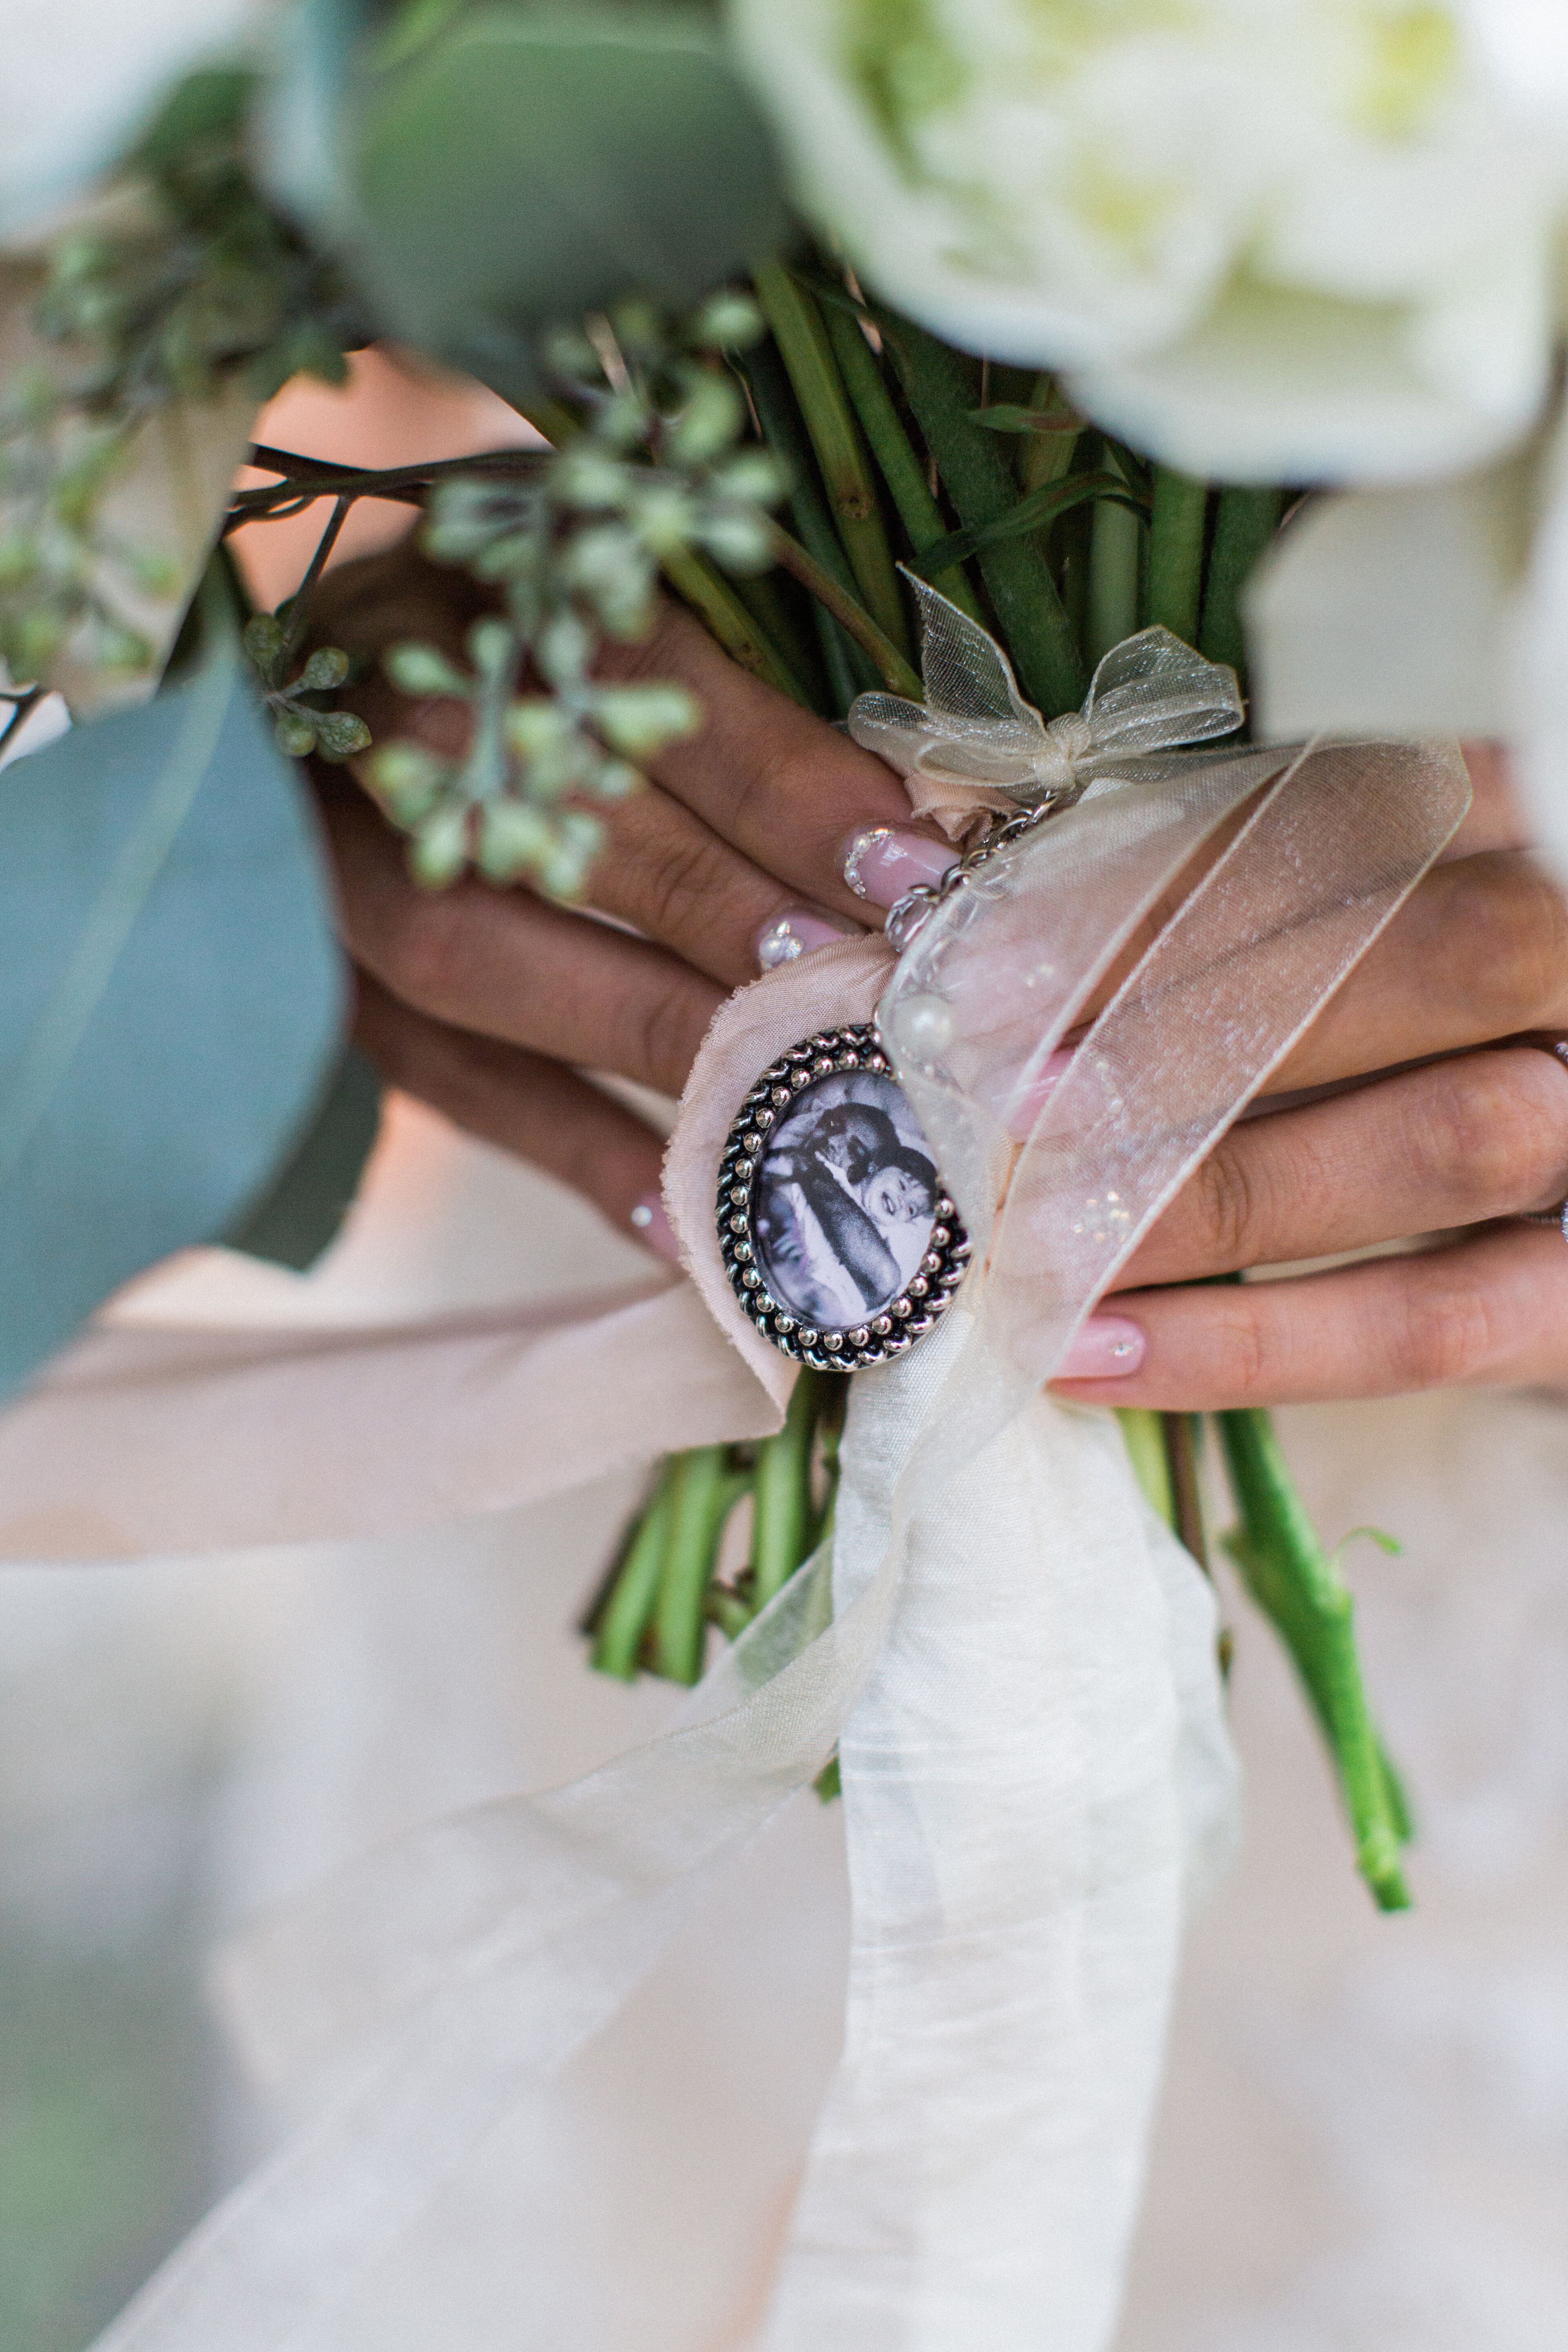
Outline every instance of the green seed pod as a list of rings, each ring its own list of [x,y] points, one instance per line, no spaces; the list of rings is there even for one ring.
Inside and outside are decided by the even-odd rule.
[[[372,741],[370,730],[360,718],[349,712],[333,711],[312,715],[312,721],[320,751],[329,761],[337,761],[369,749]]]
[[[471,683],[436,647],[421,643],[405,643],[391,648],[384,658],[384,667],[390,680],[405,693],[422,696],[466,697],[471,690]]]
[[[348,677],[350,664],[348,654],[336,646],[324,646],[312,651],[305,666],[300,683],[305,689],[312,691],[329,691],[341,687]]]
[[[420,822],[415,832],[409,862],[415,878],[426,887],[441,888],[458,877],[468,860],[468,811],[464,805],[447,803]]]
[[[286,710],[276,720],[273,736],[279,747],[289,758],[302,759],[313,752],[317,744],[317,723],[313,719],[293,710]]]

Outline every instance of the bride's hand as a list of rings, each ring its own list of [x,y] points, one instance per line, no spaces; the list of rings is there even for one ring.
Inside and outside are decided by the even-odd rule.
[[[344,932],[360,983],[356,1036],[389,1082],[584,1192],[614,1222],[668,1254],[673,1243],[658,1201],[662,1143],[655,1131],[580,1071],[612,1073],[667,1094],[679,1093],[709,1022],[727,993],[767,964],[853,930],[912,883],[941,871],[954,853],[911,824],[903,786],[881,762],[731,663],[684,611],[665,604],[651,636],[605,664],[619,677],[678,677],[696,693],[706,713],[702,730],[652,760],[648,788],[604,814],[607,838],[590,877],[588,902],[611,922],[596,922],[521,887],[502,890],[473,879],[439,892],[418,888],[407,873],[405,844],[351,779],[329,772],[321,787]],[[457,656],[479,598],[464,576],[402,549],[328,572],[311,603],[317,635],[374,657],[405,638],[434,641]],[[379,740],[409,734],[444,754],[461,749],[468,718],[462,703],[402,698],[377,673],[350,699]],[[869,833],[856,867],[863,896],[845,880],[846,855]]]
[[[1568,1034],[1568,904],[1556,883],[1530,855],[1496,755],[1473,755],[1477,803],[1452,846],[1302,1040],[1272,1083],[1276,1093],[1306,1090],[1390,1072],[1360,1088],[1239,1123],[1208,1158],[1131,1260],[1113,1296],[1080,1340],[1078,1361],[1119,1377],[1059,1381],[1058,1392],[1100,1402],[1194,1410],[1388,1394],[1441,1385],[1568,1384],[1568,1246],[1558,1229],[1515,1223],[1522,1213],[1552,1210],[1568,1192],[1568,1064],[1551,1048]],[[1435,1234],[1438,1245],[1331,1271],[1217,1287],[1171,1287],[1249,1268],[1288,1266],[1349,1251]]]

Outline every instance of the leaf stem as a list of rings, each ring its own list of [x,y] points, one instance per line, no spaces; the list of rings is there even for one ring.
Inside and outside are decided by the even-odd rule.
[[[676,1456],[671,1484],[670,1525],[663,1553],[653,1617],[656,1671],[668,1679],[689,1686],[700,1677],[707,1624],[706,1600],[724,1523],[744,1486],[746,1477],[731,1470],[729,1446],[714,1444]]]
[[[900,315],[879,309],[873,313],[894,356],[909,402],[962,524],[973,528],[996,523],[1017,500],[1016,486],[994,434],[973,424],[968,412],[974,404],[974,388],[963,358]],[[1082,664],[1059,594],[1039,548],[1019,539],[985,546],[978,553],[979,567],[995,609],[1005,644],[1025,690],[1048,718],[1079,706],[1085,688]]]
[[[658,1591],[665,1550],[670,1528],[673,1480],[678,1456],[665,1460],[654,1495],[635,1526],[624,1559],[612,1572],[607,1597],[597,1615],[592,1663],[598,1671],[632,1682],[638,1673],[643,1640]]]
[[[922,697],[922,683],[902,654],[824,566],[775,522],[771,527],[771,543],[776,562],[809,591],[868,656],[889,690],[918,701]]]
[[[1146,605],[1148,624],[1163,625],[1192,646],[1197,644],[1207,498],[1206,484],[1163,466],[1155,467],[1148,553]]]
[[[1321,1725],[1335,1766],[1356,1843],[1358,1866],[1382,1909],[1405,1908],[1410,1900],[1400,1861],[1410,1823],[1398,1780],[1384,1753],[1368,1702],[1354,1636],[1353,1603],[1334,1560],[1325,1552],[1294,1485],[1268,1413],[1251,1408],[1215,1414],[1240,1519],[1239,1531],[1227,1542],[1252,1595],[1280,1633]]]
[[[784,1429],[757,1446],[750,1563],[752,1574],[752,1600],[759,1612],[785,1584],[807,1555],[812,1512],[811,1465],[818,1402],[813,1374],[803,1370],[792,1391]]]
[[[1275,488],[1229,488],[1218,497],[1201,623],[1200,649],[1209,659],[1233,667],[1246,688],[1246,645],[1241,609],[1242,595],[1247,579],[1274,536],[1282,516],[1285,494]]]
[[[302,578],[288,603],[289,615],[285,641],[274,663],[278,678],[285,677],[299,650],[308,626],[310,598],[356,498],[353,492],[340,493]]]
[[[765,262],[755,270],[752,283],[793,386],[825,482],[834,517],[864,605],[887,637],[907,656],[909,647],[904,610],[865,445],[838,370],[829,332],[813,296],[778,262]]]
[[[831,305],[824,308],[822,318],[842,376],[864,433],[879,467],[917,559],[947,536],[947,527],[858,317]],[[977,624],[982,622],[980,608],[963,569],[954,564],[933,577],[932,584]]]
[[[1136,513],[1119,502],[1106,499],[1096,502],[1090,533],[1089,572],[1085,625],[1085,656],[1090,668],[1113,646],[1136,632],[1138,622],[1142,525]]]

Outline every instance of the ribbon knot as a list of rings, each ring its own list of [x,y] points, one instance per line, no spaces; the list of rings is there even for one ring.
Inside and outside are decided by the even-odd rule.
[[[1096,780],[1148,755],[1230,734],[1241,725],[1245,710],[1234,670],[1208,661],[1163,627],[1151,627],[1112,647],[1097,666],[1083,709],[1048,720],[1021,695],[1006,655],[984,629],[906,568],[921,610],[923,703],[879,691],[860,695],[850,709],[847,727],[854,740],[884,759],[905,777],[916,814],[932,816],[956,843],[979,829],[991,814],[1075,799]]]

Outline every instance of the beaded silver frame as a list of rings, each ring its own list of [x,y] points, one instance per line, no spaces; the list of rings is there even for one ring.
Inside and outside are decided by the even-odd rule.
[[[938,1199],[927,1248],[917,1274],[881,1311],[859,1324],[831,1328],[815,1327],[773,1293],[757,1261],[753,1224],[762,1166],[771,1130],[784,1109],[809,1087],[837,1073],[863,1069],[885,1075],[891,1069],[874,1024],[859,1024],[817,1033],[794,1046],[759,1075],[730,1131],[721,1161],[717,1209],[718,1237],[725,1270],[741,1306],[760,1333],[782,1352],[815,1369],[851,1371],[886,1361],[929,1331],[945,1309],[966,1272],[971,1247],[953,1202],[943,1192]]]

